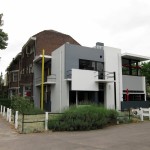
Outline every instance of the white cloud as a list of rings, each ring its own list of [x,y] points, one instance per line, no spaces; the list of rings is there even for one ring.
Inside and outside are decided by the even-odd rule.
[[[25,44],[29,37],[43,30],[48,29],[52,29],[68,34],[80,43],[85,46],[93,47],[97,41],[103,42],[108,46],[120,48],[123,52],[126,51],[140,54],[150,56],[150,51],[149,53],[150,46],[149,42],[150,36],[150,8],[150,0],[84,0],[37,0],[28,0],[24,1],[16,0],[0,0],[0,9],[4,16],[4,25],[3,27],[4,31],[8,33],[9,37],[9,43],[8,48],[4,51],[0,51],[0,57],[2,57],[0,64],[0,71],[4,71],[12,59],[17,53],[21,51],[22,46]]]

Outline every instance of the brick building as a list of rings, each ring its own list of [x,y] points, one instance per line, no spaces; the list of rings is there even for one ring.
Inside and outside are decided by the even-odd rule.
[[[10,64],[8,68],[7,69],[7,80],[8,92],[10,97],[13,95],[19,94],[19,89],[20,85],[19,84],[20,78],[19,74],[20,76],[20,69],[21,55],[21,51],[20,54],[19,52],[15,58],[14,57]]]
[[[45,30],[43,31],[38,33],[30,37],[28,41],[26,42],[22,48],[21,52],[14,58],[7,69],[8,73],[9,93],[11,95],[19,94],[22,96],[28,96],[33,97],[33,85],[34,79],[33,64],[33,60],[36,58],[41,56],[43,48],[45,51],[45,55],[51,55],[52,50],[53,51],[65,43],[68,42],[72,44],[74,44],[81,45],[70,36],[53,30]],[[48,68],[49,68],[50,62],[47,62],[47,67],[45,67],[45,74],[49,74],[50,72]]]

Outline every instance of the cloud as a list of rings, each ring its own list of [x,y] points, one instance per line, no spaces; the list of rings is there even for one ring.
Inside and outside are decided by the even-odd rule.
[[[93,0],[62,0],[43,0],[45,1],[29,0],[24,1],[16,0],[11,1],[9,0],[0,0],[0,9],[4,15],[4,25],[3,27],[4,31],[8,33],[9,39],[9,44],[7,49],[2,52],[0,50],[0,57],[2,57],[0,62],[0,66],[6,69],[6,63],[7,67],[14,56],[19,52],[20,52],[22,47],[31,36],[43,30],[48,29],[52,29],[68,34],[74,38],[82,45],[92,47],[94,46],[97,41],[102,42],[107,46],[120,48],[123,52],[126,51],[139,54],[150,56],[150,51],[149,53],[150,46],[149,42],[150,36],[150,8],[150,0]]]

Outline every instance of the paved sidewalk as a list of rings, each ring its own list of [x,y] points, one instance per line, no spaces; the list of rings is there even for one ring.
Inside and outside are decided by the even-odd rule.
[[[0,117],[0,150],[150,150],[150,121],[145,121],[141,123],[130,124],[118,125],[109,127],[99,130],[88,131],[80,132],[50,132],[44,133],[24,134],[20,134],[16,133],[14,129],[11,129],[9,124],[4,120]]]
[[[8,141],[9,140],[16,139],[18,133],[14,130],[16,129],[12,129],[12,127],[0,114],[0,145],[2,141]],[[1,147],[0,149],[1,150]]]

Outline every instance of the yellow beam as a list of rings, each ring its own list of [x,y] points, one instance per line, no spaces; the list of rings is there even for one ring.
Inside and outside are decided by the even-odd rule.
[[[44,52],[45,52],[43,48],[42,57],[42,69],[41,82],[41,110],[43,110],[44,94]]]

